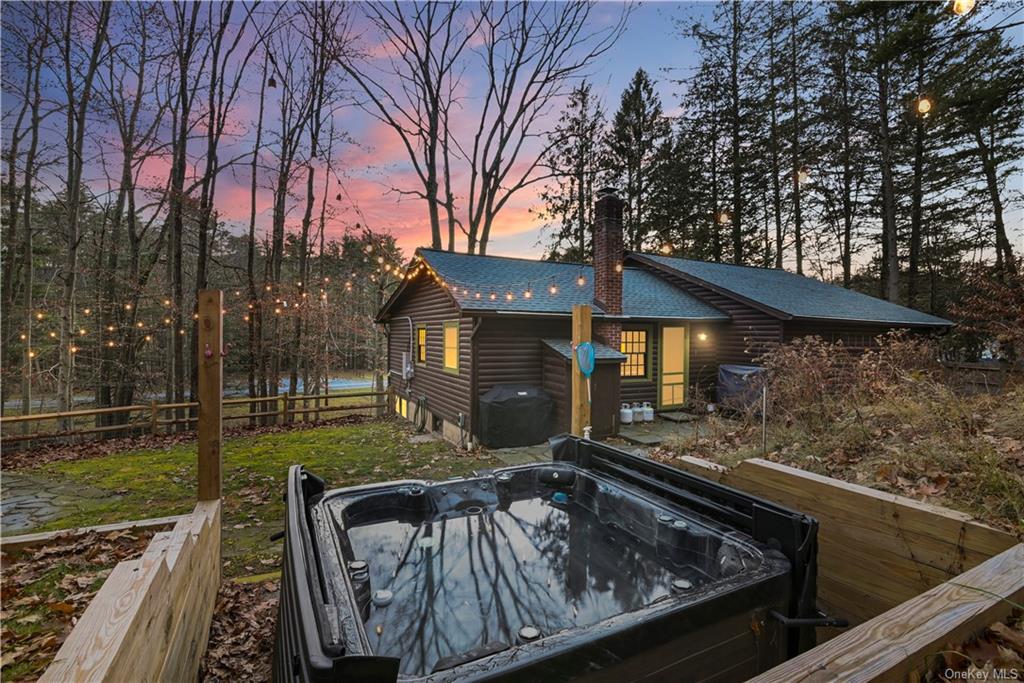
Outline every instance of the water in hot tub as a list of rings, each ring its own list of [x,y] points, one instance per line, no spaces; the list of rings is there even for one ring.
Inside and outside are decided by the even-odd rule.
[[[579,504],[553,505],[544,497],[513,501],[507,510],[495,510],[416,525],[393,521],[351,527],[346,531],[355,557],[369,561],[371,591],[390,590],[392,600],[386,606],[370,605],[365,630],[375,654],[401,658],[401,673],[411,675],[430,673],[441,658],[462,653],[495,641],[511,645],[521,642],[520,631],[524,626],[534,626],[542,637],[563,629],[589,626],[614,615],[644,607],[672,593],[674,580],[684,578],[695,587],[708,578],[693,562],[676,565],[658,559],[653,548],[623,530],[601,523],[593,513]]]

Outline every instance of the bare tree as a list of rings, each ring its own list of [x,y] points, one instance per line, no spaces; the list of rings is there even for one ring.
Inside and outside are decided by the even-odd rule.
[[[75,3],[67,3],[54,40],[59,54],[62,71],[60,84],[65,98],[65,141],[67,157],[65,184],[65,257],[59,275],[63,288],[60,317],[60,340],[57,390],[59,407],[63,411],[70,410],[73,404],[74,356],[72,349],[72,339],[75,332],[75,311],[78,270],[78,252],[81,236],[79,232],[80,205],[82,200],[85,132],[90,103],[93,95],[94,82],[103,54],[111,9],[110,3],[80,6]],[[88,45],[85,55],[79,48]]]

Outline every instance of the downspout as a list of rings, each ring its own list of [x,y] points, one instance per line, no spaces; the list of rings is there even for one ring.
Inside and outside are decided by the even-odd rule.
[[[476,336],[484,318],[480,316],[475,316],[473,325],[470,336],[471,346],[471,367],[469,413],[469,427],[470,443],[475,436],[476,432],[478,392],[478,349]]]

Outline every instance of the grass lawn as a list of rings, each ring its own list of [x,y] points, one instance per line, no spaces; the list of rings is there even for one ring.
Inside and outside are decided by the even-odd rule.
[[[445,442],[409,443],[410,426],[390,418],[359,423],[227,438],[223,446],[224,518],[223,548],[226,577],[272,572],[277,567],[282,543],[271,543],[268,536],[283,529],[284,505],[282,498],[289,465],[302,464],[335,487],[406,478],[440,479],[498,465],[494,459],[457,452]],[[64,515],[35,530],[59,529],[185,513],[193,508],[196,494],[196,446],[195,442],[162,448],[116,452],[111,455],[70,462],[52,462],[33,471],[34,476],[77,485],[90,492]]]

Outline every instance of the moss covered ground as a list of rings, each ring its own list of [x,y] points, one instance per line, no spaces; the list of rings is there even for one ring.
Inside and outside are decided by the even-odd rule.
[[[284,505],[282,497],[289,465],[302,464],[335,487],[406,478],[440,479],[499,464],[490,458],[458,452],[443,441],[410,443],[411,430],[407,424],[389,418],[245,436],[226,438],[223,446],[224,526],[224,575],[231,577],[265,573],[276,570],[282,543],[269,541],[270,535],[283,528]],[[35,469],[33,474],[47,480],[75,484],[91,492],[38,530],[59,529],[186,513],[195,505],[197,448],[193,442],[164,447],[119,452],[75,461],[50,463]]]

